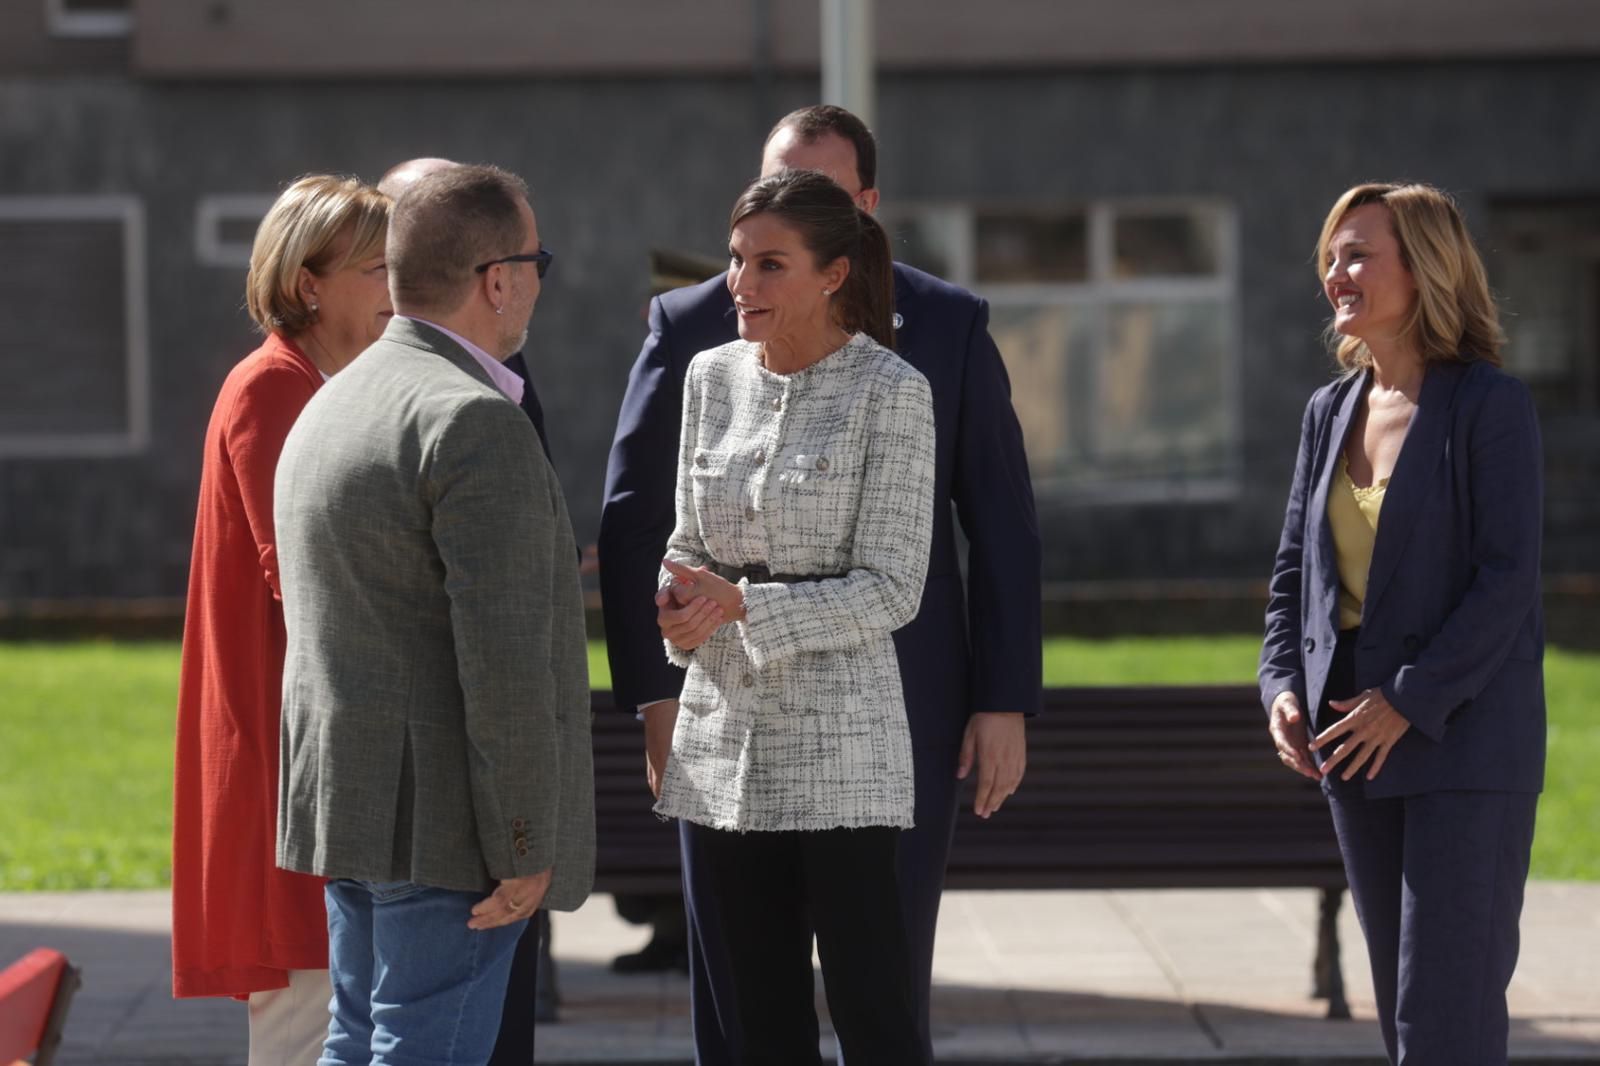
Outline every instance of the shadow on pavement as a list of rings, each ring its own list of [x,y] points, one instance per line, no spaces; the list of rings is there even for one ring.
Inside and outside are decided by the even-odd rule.
[[[1222,1002],[1187,1003],[1145,995],[1108,995],[1040,989],[1003,989],[940,983],[935,988],[937,1050],[940,1066],[1061,1063],[1129,1066],[1194,1062],[1258,1066],[1328,1063],[1381,1066],[1377,1031],[1370,1018],[1334,1023],[1319,1017],[1320,1005],[1308,999],[1303,1013]],[[78,913],[72,923],[0,921],[0,960],[18,957],[37,945],[60,949],[83,969],[84,983],[70,1015],[58,1066],[244,1066],[247,1053],[244,1005],[227,999],[173,1001],[170,991],[169,952],[166,930],[139,932],[115,928],[119,916]],[[679,975],[620,977],[589,960],[559,961],[562,1001],[561,1022],[541,1027],[537,1063],[552,1065],[581,1063],[688,1064],[692,1056],[688,1025],[687,981]],[[1514,1022],[1513,1061],[1524,1066],[1600,1062],[1600,1048],[1591,1040],[1562,1037],[1559,1019],[1519,1019]]]

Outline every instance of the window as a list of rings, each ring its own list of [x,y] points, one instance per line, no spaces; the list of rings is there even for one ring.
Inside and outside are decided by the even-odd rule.
[[[148,367],[146,336],[144,225],[141,204],[129,197],[0,197],[0,292],[0,320],[8,326],[0,336],[0,409],[0,456],[97,456],[125,454],[143,449],[148,435]]]
[[[1600,414],[1600,200],[1539,203],[1509,202],[1491,206],[1489,214],[1488,266],[1492,285],[1501,301],[1502,323],[1507,335],[1506,368],[1527,383],[1545,414]]]
[[[929,204],[886,216],[897,258],[975,290],[991,303],[991,331],[1006,363],[1038,491],[1069,497],[1111,501],[1226,498],[1237,491],[1240,443],[1237,385],[1235,228],[1231,210],[1221,204],[1187,201],[1095,202],[1081,207],[1024,208]]]
[[[126,37],[132,32],[132,0],[45,0],[47,24],[52,34],[63,37]]]
[[[272,195],[214,195],[201,198],[196,211],[196,256],[204,265],[220,267],[248,267],[256,231],[262,219],[275,201]]]
[[[1075,283],[1088,281],[1087,238],[1086,219],[1080,214],[1036,212],[985,212],[975,216],[976,250],[974,272],[979,282],[995,285],[1044,282]]]

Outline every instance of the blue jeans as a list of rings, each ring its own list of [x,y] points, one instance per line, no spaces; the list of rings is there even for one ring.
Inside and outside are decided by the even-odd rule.
[[[483,895],[406,883],[377,883],[335,879],[326,886],[333,993],[329,1034],[317,1066],[484,1066],[490,1057],[500,1024],[507,980],[515,946],[525,927],[524,921],[480,932],[467,928],[470,912]]]

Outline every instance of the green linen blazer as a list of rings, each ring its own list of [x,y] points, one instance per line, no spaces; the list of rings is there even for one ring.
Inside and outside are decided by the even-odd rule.
[[[585,630],[574,537],[561,489],[526,415],[497,389],[469,352],[427,324],[396,316],[382,337],[317,393],[288,436],[276,473],[274,510],[287,635],[279,764],[277,860],[283,868],[330,877],[488,892],[496,881],[554,869],[546,907],[575,910],[591,891],[594,862],[593,777]]]

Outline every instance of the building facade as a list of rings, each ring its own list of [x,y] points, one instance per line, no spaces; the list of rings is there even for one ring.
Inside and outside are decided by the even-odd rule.
[[[1420,0],[1405,6],[1359,0],[1330,24],[1327,9],[1272,0],[960,3],[880,0],[877,10],[880,188],[898,255],[986,295],[1028,443],[1045,543],[1046,590],[1055,620],[1087,629],[1204,622],[1220,603],[1229,624],[1252,617],[1275,545],[1305,397],[1334,372],[1319,335],[1328,317],[1310,254],[1325,211],[1341,190],[1363,179],[1424,179],[1456,193],[1484,249],[1508,318],[1509,367],[1532,385],[1540,402],[1548,466],[1546,568],[1553,598],[1592,603],[1600,576],[1600,16],[1584,0]],[[424,1],[0,0],[0,505],[0,609],[15,615],[109,604],[177,604],[185,587],[202,437],[221,378],[255,344],[241,302],[253,226],[278,189],[300,173],[335,170],[374,179],[396,160],[423,154],[499,163],[529,178],[544,240],[558,253],[533,324],[528,361],[548,412],[553,450],[580,537],[593,538],[614,415],[642,335],[651,248],[721,255],[729,206],[756,169],[762,135],[776,116],[816,98],[816,5],[785,0],[714,0],[686,23],[675,5],[604,0],[567,13],[501,0],[459,6],[446,26]]]

